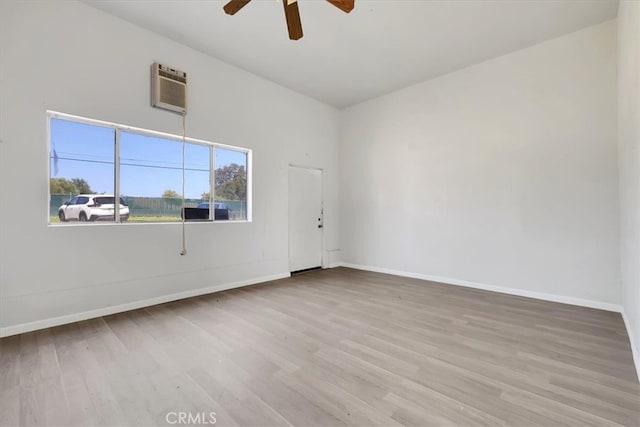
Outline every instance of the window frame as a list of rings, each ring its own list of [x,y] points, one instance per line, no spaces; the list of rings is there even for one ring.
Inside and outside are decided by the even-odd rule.
[[[246,177],[247,181],[246,202],[246,219],[236,220],[215,220],[214,209],[209,209],[209,219],[202,221],[184,221],[188,223],[249,223],[253,222],[252,211],[252,149],[187,137],[168,133],[79,116],[55,111],[46,110],[47,130],[47,201],[47,222],[48,226],[59,227],[57,226],[67,227],[74,224],[67,224],[63,225],[51,223],[50,214],[51,189],[49,184],[51,177],[51,119],[57,119],[112,129],[115,133],[114,150],[114,200],[121,198],[120,187],[120,140],[121,132],[125,132],[165,139],[177,142],[205,146],[210,148],[210,172],[209,183],[211,199],[209,200],[210,204],[215,204],[215,149],[219,148],[241,152],[246,154]],[[181,224],[183,221],[173,222],[146,222],[142,223],[128,222],[121,222],[119,209],[116,209],[114,221],[90,223],[97,226],[112,225],[141,225],[164,224]]]

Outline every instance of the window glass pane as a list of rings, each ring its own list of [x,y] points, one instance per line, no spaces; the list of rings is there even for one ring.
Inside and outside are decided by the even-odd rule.
[[[113,220],[113,211],[109,212],[96,209],[88,205],[90,201],[88,196],[76,201],[75,205],[64,203],[80,194],[88,195],[99,194],[114,195],[114,164],[115,130],[108,128],[69,121],[51,117],[50,122],[50,223],[92,220]],[[83,200],[84,204],[76,204]]]
[[[210,157],[212,147],[194,144],[187,144],[185,152],[185,197],[190,200],[187,206],[196,207],[201,203],[210,201]],[[197,203],[192,203],[197,200]]]
[[[216,147],[215,152],[215,219],[220,220],[247,220],[247,155],[245,152]]]
[[[183,151],[182,142],[178,141],[126,132],[121,132],[120,145],[120,182],[121,194],[130,211],[129,222],[164,222],[181,221],[182,203],[182,159]],[[187,144],[185,148],[185,206],[196,208],[210,188],[210,147],[193,144]]]
[[[57,114],[52,112],[49,119],[50,163],[50,197],[49,220],[52,224],[104,220],[113,222],[119,211],[120,221],[147,222],[181,221],[183,214],[183,190],[185,195],[184,214],[187,220],[247,220],[248,162],[249,154],[241,148],[221,148],[213,144],[190,142],[184,143],[178,138],[149,136],[143,132],[124,130],[124,126],[85,119],[79,121],[52,117]],[[120,203],[116,203],[114,195],[116,178],[120,184]],[[115,157],[120,158],[119,177],[116,177]],[[119,152],[115,154],[118,129],[120,138]]]

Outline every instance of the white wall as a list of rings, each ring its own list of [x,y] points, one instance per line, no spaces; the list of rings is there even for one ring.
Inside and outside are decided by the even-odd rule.
[[[340,148],[342,257],[345,263],[443,279],[454,283],[469,282],[533,294],[548,294],[586,302],[620,304],[616,127],[616,22],[611,21],[384,96],[348,109],[342,114]]]
[[[620,304],[616,126],[616,23],[609,22],[402,90],[341,112],[77,2],[4,2],[0,2],[0,241],[0,334],[6,334],[110,310],[164,299],[287,274],[287,164],[302,164],[325,168],[325,247],[329,263],[344,259],[347,263],[605,303]],[[187,224],[189,256],[180,258],[180,224],[67,227],[48,227],[45,212],[47,188],[46,109],[179,134],[180,117],[148,107],[148,66],[155,60],[182,68],[190,74],[189,136],[254,149],[254,223],[239,224]],[[625,283],[625,305],[633,324],[638,326],[638,223],[630,224],[630,218],[638,219],[638,121],[621,111],[621,132],[627,128],[635,145],[628,144],[636,162],[622,167],[623,203],[623,260]],[[621,29],[621,46],[637,71],[638,51],[630,46],[637,28],[629,24]],[[638,90],[637,77],[621,78],[620,91]],[[342,180],[338,201],[338,157]],[[638,115],[637,96],[632,114]]]
[[[168,295],[198,293],[200,288],[215,288],[238,282],[249,282],[288,274],[287,209],[288,163],[325,168],[325,249],[338,249],[337,152],[339,124],[336,110],[78,2],[0,2],[0,201],[0,332],[4,335],[48,324],[40,321],[60,317],[54,323],[84,317],[83,312],[150,300],[161,301]],[[46,209],[48,189],[46,127],[46,109],[178,134],[182,131],[180,117],[149,107],[149,66],[154,60],[169,64],[189,72],[188,136],[254,149],[253,223],[187,224],[188,256],[180,257],[181,225],[102,225],[75,227],[47,227]]]
[[[622,299],[628,330],[634,350],[636,365],[640,373],[640,309],[640,2],[623,0],[619,2],[618,25],[618,48],[619,62],[618,77],[619,145],[621,220]]]

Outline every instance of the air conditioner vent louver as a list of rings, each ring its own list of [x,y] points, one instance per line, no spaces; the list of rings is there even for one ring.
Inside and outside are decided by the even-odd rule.
[[[186,73],[181,73],[184,75],[177,75],[166,72],[159,69],[159,74],[161,77],[165,77],[169,79],[175,80],[180,82],[186,84]]]
[[[154,62],[151,67],[151,106],[164,109],[181,114],[186,114],[187,98],[187,77],[186,73]]]
[[[186,110],[186,104],[185,106],[186,96],[186,85],[176,83],[167,79],[160,79],[159,86],[160,84],[160,90],[159,92],[160,96],[159,100],[161,104],[169,104]]]

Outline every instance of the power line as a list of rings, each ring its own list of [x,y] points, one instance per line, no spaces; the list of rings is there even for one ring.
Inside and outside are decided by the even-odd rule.
[[[179,170],[183,169],[180,167],[160,166],[154,165],[149,165],[130,163],[121,163],[120,166],[127,166],[147,168],[160,169]],[[106,164],[112,165],[115,163],[112,161],[90,160],[86,159],[81,159],[65,157],[58,157],[59,160],[67,160],[72,161],[89,163]],[[193,171],[210,172],[210,169],[185,168],[185,170]]]
[[[87,160],[91,159],[102,160],[112,159],[114,155],[97,155],[82,153],[73,152],[57,151],[57,155],[77,156],[81,156]],[[143,159],[133,158],[120,157],[121,161],[141,162],[161,164],[174,165],[177,167],[182,164],[180,163],[160,160]],[[195,163],[188,162],[188,164],[196,165],[202,167],[207,167],[207,165],[203,163]]]

